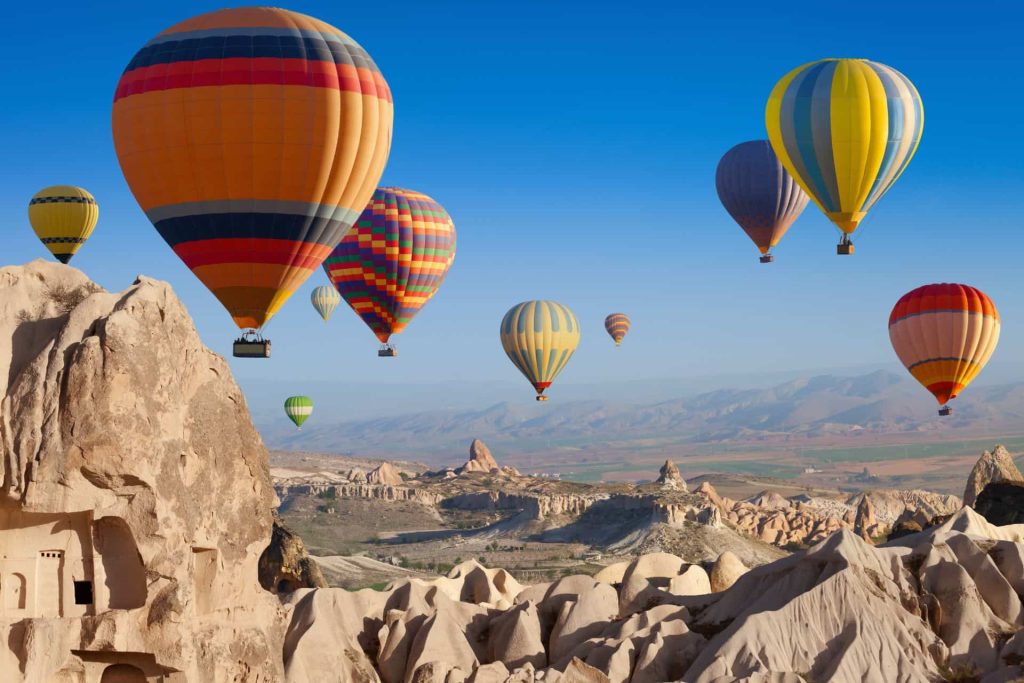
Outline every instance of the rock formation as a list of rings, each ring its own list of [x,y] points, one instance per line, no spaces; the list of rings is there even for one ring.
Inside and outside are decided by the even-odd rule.
[[[992,524],[1000,525],[1024,523],[1024,483],[1009,481],[989,483],[980,493],[974,505],[976,511]]]
[[[26,266],[0,268],[0,482],[0,643],[0,679],[36,682],[122,680],[162,677],[164,681],[281,680],[284,623],[278,601],[257,583],[257,562],[270,537],[273,499],[265,449],[224,359],[204,348],[186,311],[166,284],[141,277],[124,292],[107,294],[71,267],[36,260]]]
[[[274,593],[285,593],[301,588],[322,588],[328,585],[319,566],[308,554],[302,539],[296,536],[275,514],[273,524],[271,542],[259,558],[259,580],[264,589]]]
[[[666,460],[664,464],[659,471],[659,476],[655,482],[671,488],[685,488],[686,482],[682,477],[679,469],[672,460]]]
[[[403,485],[403,480],[399,472],[389,462],[382,462],[379,466],[368,473],[366,477],[367,483],[371,485],[398,486]]]
[[[480,439],[474,439],[470,446],[470,458],[462,467],[457,470],[458,473],[472,473],[476,472],[487,473],[499,473],[501,469],[488,448]]]
[[[710,591],[716,593],[728,590],[748,569],[732,551],[724,551],[717,559],[712,567],[710,574]]]
[[[1024,477],[1016,466],[1011,455],[1003,445],[997,445],[993,451],[985,451],[974,466],[969,475],[964,493],[963,504],[973,507],[978,496],[987,485],[991,483],[1004,481],[1017,482],[1024,482]]]
[[[346,680],[399,682],[468,680],[516,683],[556,681],[723,683],[727,681],[922,681],[950,679],[951,672],[973,672],[971,680],[1011,681],[1024,675],[1024,639],[1018,634],[1024,611],[1019,595],[1024,581],[1024,526],[994,527],[967,508],[941,526],[888,547],[874,548],[846,529],[806,551],[748,571],[725,553],[711,570],[710,589],[726,586],[723,591],[709,592],[703,570],[664,552],[639,556],[625,567],[609,568],[608,582],[577,575],[523,589],[476,563],[467,563],[439,581],[398,581],[385,591],[298,590],[289,599],[294,608],[286,666],[292,681],[306,680],[316,671],[347,672]]]

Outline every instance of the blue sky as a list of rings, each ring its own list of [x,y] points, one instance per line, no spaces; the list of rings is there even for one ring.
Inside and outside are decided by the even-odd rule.
[[[984,378],[1017,380],[1024,315],[1019,239],[1024,216],[1020,74],[1020,10],[963,12],[960,4],[859,3],[855,11],[840,3],[707,3],[697,11],[686,3],[534,2],[394,2],[294,2],[287,7],[322,18],[349,33],[372,54],[395,93],[395,138],[383,182],[425,191],[447,207],[459,231],[458,257],[442,290],[397,340],[399,359],[376,359],[376,339],[345,306],[324,326],[307,301],[310,289],[327,281],[317,272],[269,325],[275,356],[270,362],[232,360],[242,384],[269,381],[299,392],[311,380],[387,384],[381,395],[353,397],[385,403],[405,383],[505,381],[521,383],[523,401],[533,394],[499,348],[497,326],[508,307],[529,298],[552,298],[572,307],[584,326],[580,349],[558,382],[564,385],[876,365],[902,372],[889,345],[885,322],[892,304],[907,290],[932,281],[962,281],[991,295],[1004,317],[1003,338]],[[110,103],[120,72],[145,41],[177,20],[222,6],[218,3],[77,3],[58,1],[10,5],[2,78],[0,216],[3,263],[21,263],[46,254],[28,226],[25,207],[33,192],[52,183],[80,184],[93,192],[102,206],[99,227],[73,263],[109,289],[122,289],[138,272],[170,281],[187,306],[208,346],[225,354],[236,331],[228,315],[164,244],[133,200],[116,162],[110,132]],[[893,66],[911,78],[923,97],[926,115],[922,145],[904,176],[876,208],[851,258],[835,256],[836,232],[812,204],[786,237],[772,266],[758,265],[756,250],[720,206],[713,186],[717,159],[737,142],[764,137],[763,106],[775,80],[800,63],[832,56],[866,57]],[[601,327],[606,312],[627,311],[635,323],[622,348],[615,349]]]

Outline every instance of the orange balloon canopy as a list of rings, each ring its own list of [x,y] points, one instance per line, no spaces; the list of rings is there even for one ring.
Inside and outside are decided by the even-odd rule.
[[[115,92],[112,117],[114,140],[120,165],[138,203],[173,250],[224,305],[240,328],[262,327],[340,242],[369,200],[386,164],[392,133],[392,96],[382,75],[366,51],[340,30],[309,16],[277,8],[244,7],[203,14],[173,26],[146,44],[126,67]]]
[[[990,298],[978,289],[962,284],[933,284],[920,287],[906,294],[897,302],[890,316],[889,331],[892,344],[900,360],[915,378],[933,394],[941,406],[956,397],[977,375],[989,360],[998,342],[1000,330],[999,314]]]

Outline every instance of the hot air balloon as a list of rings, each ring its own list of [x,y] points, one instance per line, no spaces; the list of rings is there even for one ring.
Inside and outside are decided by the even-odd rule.
[[[294,424],[300,429],[303,424],[313,412],[313,402],[309,397],[300,395],[288,397],[284,404],[285,413]]]
[[[512,362],[533,385],[537,393],[536,400],[547,401],[543,393],[566,365],[578,346],[580,335],[579,325],[573,313],[564,305],[551,301],[534,300],[515,305],[505,314],[500,327],[500,336],[503,348]]]
[[[766,108],[766,124],[771,145],[783,165],[843,234],[836,253],[853,254],[850,237],[872,207],[893,185],[908,165],[918,146],[923,128],[923,105],[917,90],[903,74],[883,64],[861,59],[825,59],[800,66],[783,77],[772,90]]]
[[[893,308],[889,321],[890,339],[898,357],[914,377],[934,395],[941,407],[939,415],[949,415],[952,411],[947,402],[957,396],[977,375],[989,360],[998,342],[1000,330],[999,313],[990,298],[976,288],[960,284],[933,284],[920,287],[904,295]]]
[[[236,355],[269,356],[269,345],[256,334],[340,241],[372,195],[387,160],[391,140],[393,113],[391,94],[382,75],[366,51],[340,30],[311,17],[278,8],[242,7],[202,14],[169,28],[146,44],[126,67],[115,92],[112,118],[114,141],[120,165],[135,198],[166,242],[221,302],[244,333],[235,347]]]
[[[73,186],[59,185],[45,188],[34,195],[29,204],[28,210],[30,223],[36,234],[49,251],[61,262],[66,264],[90,236],[98,221],[99,209],[95,198],[83,188]]]
[[[769,250],[774,247],[806,207],[809,198],[783,166],[767,141],[758,140],[741,143],[733,147],[721,158],[716,171],[716,187],[721,203],[761,251],[760,263],[769,263],[774,260]]]
[[[333,286],[317,286],[311,293],[311,302],[313,306],[321,316],[325,322],[327,321],[342,299]]]
[[[631,322],[628,316],[623,313],[614,313],[607,316],[604,322],[605,329],[615,342],[615,346],[620,346],[622,340],[630,328]]]
[[[411,190],[396,188],[379,188],[375,193],[353,228],[324,262],[324,269],[340,294],[382,343],[378,356],[396,356],[396,351],[389,341],[391,335],[400,333],[440,287],[455,257],[457,232],[445,209],[427,195]]]

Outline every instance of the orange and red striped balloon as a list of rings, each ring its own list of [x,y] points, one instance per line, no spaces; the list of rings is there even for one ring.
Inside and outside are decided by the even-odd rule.
[[[112,118],[114,141],[121,168],[138,203],[173,250],[224,305],[240,328],[261,328],[322,262],[348,231],[372,195],[387,161],[392,133],[392,95],[382,75],[366,51],[340,30],[309,16],[277,8],[241,7],[203,14],[171,27],[146,44],[128,64],[116,88]]]
[[[629,317],[623,313],[614,313],[607,316],[604,323],[606,331],[614,341],[616,346],[620,345],[624,337],[630,328],[631,322]]]
[[[906,294],[897,302],[890,316],[889,331],[892,344],[900,360],[915,378],[932,393],[941,406],[956,397],[978,374],[990,358],[998,342],[1000,330],[999,314],[991,299],[978,289],[966,285],[945,283],[922,286]]]

